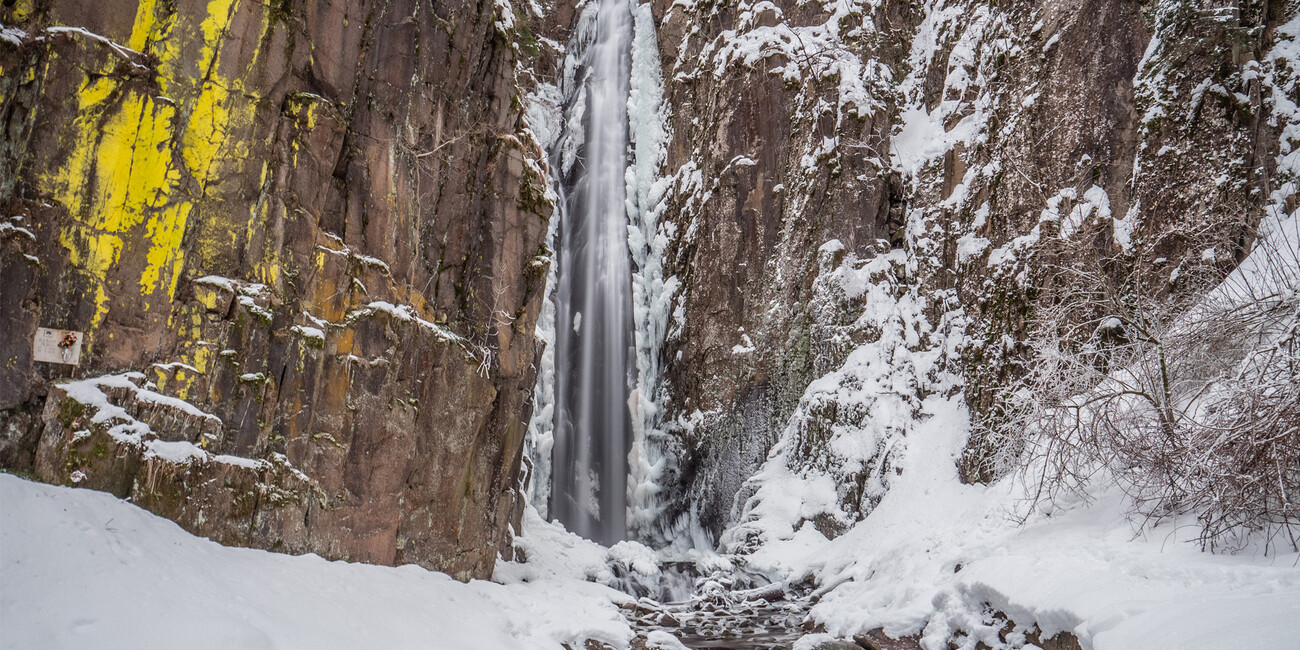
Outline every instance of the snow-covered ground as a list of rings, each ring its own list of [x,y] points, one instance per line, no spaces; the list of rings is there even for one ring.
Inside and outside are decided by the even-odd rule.
[[[962,484],[957,471],[972,422],[955,378],[941,372],[934,359],[945,343],[925,322],[910,293],[895,299],[888,277],[872,271],[881,258],[863,265],[848,258],[831,278],[858,294],[871,290],[864,315],[880,336],[852,351],[841,368],[812,383],[763,468],[751,480],[752,492],[740,521],[721,536],[724,548],[747,553],[748,567],[793,584],[812,576],[821,596],[810,614],[833,636],[848,637],[881,627],[891,636],[919,635],[925,649],[1025,646],[1024,634],[1037,625],[1046,639],[1062,631],[1074,634],[1085,649],[1207,648],[1283,649],[1300,647],[1300,558],[1291,539],[1256,544],[1235,555],[1203,552],[1194,514],[1143,522],[1131,520],[1132,503],[1100,467],[1080,493],[1043,502],[1036,493],[1039,473],[1031,466],[987,486]],[[1254,295],[1292,296],[1300,282],[1300,215],[1271,217],[1255,251],[1209,298],[1235,304]],[[1004,641],[998,636],[1005,623],[996,612],[1023,626]],[[845,511],[865,501],[870,514],[854,524]],[[848,528],[829,540],[828,519]],[[799,450],[825,448],[830,461]],[[912,409],[920,385],[929,396]],[[863,480],[860,467],[875,467]],[[827,400],[839,408],[818,409]]]
[[[0,648],[555,648],[591,637],[625,648],[632,634],[615,606],[631,598],[598,583],[611,581],[611,559],[648,576],[656,572],[649,550],[628,542],[608,550],[545,523],[530,510],[519,545],[529,562],[499,564],[495,582],[464,583],[412,566],[389,568],[219,546],[105,493],[43,485],[0,473]],[[952,468],[965,438],[966,415],[959,399],[930,398],[924,406],[928,418],[913,432],[900,462],[905,469],[870,516],[844,535],[829,541],[808,524],[787,538],[770,540],[748,561],[792,580],[813,573],[827,589],[812,615],[840,637],[882,626],[894,636],[924,632],[926,647],[944,648],[955,630],[993,636],[1000,624],[987,619],[985,604],[1024,624],[1037,623],[1048,634],[1072,630],[1087,648],[1293,649],[1300,633],[1300,555],[1215,555],[1204,553],[1169,525],[1136,539],[1118,495],[1101,493],[1092,504],[1066,505],[1021,527],[1014,517],[1022,496],[1013,481],[986,487],[960,485]]]
[[[564,578],[523,582],[523,575],[508,576],[507,584],[478,581],[465,584],[415,566],[387,567],[328,561],[313,555],[295,557],[255,550],[224,547],[188,534],[172,523],[105,493],[43,485],[0,473],[0,647],[26,650],[146,648],[278,649],[375,648],[497,649],[556,648],[591,637],[623,647],[632,635],[614,603],[628,598],[599,584]]]
[[[910,435],[900,463],[903,470],[872,514],[841,537],[829,541],[809,523],[780,540],[770,540],[749,558],[752,565],[793,581],[812,573],[827,592],[811,612],[833,635],[848,636],[879,627],[894,636],[922,633],[926,648],[947,648],[950,636],[960,630],[971,634],[970,646],[981,639],[996,647],[999,623],[986,616],[996,609],[1027,627],[1037,622],[1047,637],[1064,630],[1075,633],[1086,649],[1206,648],[1286,649],[1300,645],[1300,555],[1217,555],[1202,552],[1194,540],[1196,529],[1165,525],[1136,537],[1120,495],[1101,490],[1092,503],[1067,504],[1047,515],[1037,514],[1022,527],[1017,516],[1025,507],[1023,487],[1013,480],[987,487],[963,485],[956,479],[956,461],[964,443],[968,417],[959,398],[931,398],[925,402],[926,419]]]

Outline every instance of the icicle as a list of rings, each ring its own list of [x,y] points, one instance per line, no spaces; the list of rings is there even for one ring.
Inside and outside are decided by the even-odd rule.
[[[629,527],[639,538],[648,539],[658,534],[652,528],[659,517],[658,484],[665,462],[657,428],[662,392],[659,358],[667,327],[671,299],[677,279],[663,280],[661,263],[667,238],[658,232],[658,220],[667,183],[658,175],[666,153],[668,119],[653,15],[649,3],[634,8],[634,18],[628,110],[633,158],[625,177],[627,190],[628,240],[634,264],[632,281],[635,310],[637,382],[629,400],[632,416],[633,440],[629,463]]]

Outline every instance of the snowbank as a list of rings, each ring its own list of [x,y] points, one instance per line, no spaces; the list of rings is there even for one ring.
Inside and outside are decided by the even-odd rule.
[[[1036,471],[1014,474],[989,486],[961,484],[958,469],[971,421],[959,387],[943,371],[937,352],[961,339],[961,331],[930,328],[908,292],[893,292],[888,275],[870,272],[883,256],[863,266],[849,258],[825,278],[851,295],[870,294],[861,315],[878,337],[855,347],[839,368],[811,383],[764,467],[751,480],[743,517],[720,538],[727,550],[743,552],[748,568],[793,583],[812,577],[822,597],[810,613],[832,636],[848,637],[882,627],[891,636],[919,635],[926,649],[993,647],[1023,647],[1034,625],[1047,639],[1062,631],[1074,634],[1085,649],[1181,648],[1295,648],[1300,636],[1300,552],[1264,555],[1260,546],[1236,555],[1202,553],[1199,527],[1193,515],[1140,524],[1129,520],[1130,505],[1115,481],[1097,475],[1086,493],[1031,507]],[[1267,264],[1271,248],[1295,250],[1300,239],[1296,216],[1266,221],[1264,242],[1219,291],[1247,284],[1277,292],[1295,291],[1295,262]],[[1021,626],[1015,633],[1000,635],[1007,618]]]
[[[507,585],[478,581],[465,584],[414,566],[388,567],[327,561],[315,555],[291,556],[222,546],[188,534],[175,525],[104,493],[37,484],[0,474],[0,630],[0,648],[180,648],[203,649],[376,648],[501,649],[555,648],[592,638],[625,647],[632,634],[611,600],[615,592],[599,585],[568,580],[547,580]]]
[[[560,523],[545,521],[531,505],[526,507],[522,523],[522,534],[515,537],[516,561],[497,563],[492,580],[504,584],[529,583],[537,581],[568,581],[571,589],[592,590],[594,594],[608,598],[625,607],[632,607],[638,600],[629,594],[660,595],[663,585],[659,563],[661,554],[636,541],[622,541],[608,548],[567,531]]]
[[[1021,528],[1017,515],[1025,506],[1023,487],[1009,480],[987,487],[959,484],[955,467],[965,439],[968,417],[960,399],[932,397],[924,403],[926,418],[912,430],[899,462],[903,470],[871,514],[844,535],[829,541],[808,524],[783,540],[770,541],[749,559],[754,566],[793,581],[812,574],[827,592],[811,612],[834,636],[849,636],[882,626],[892,636],[922,633],[926,648],[945,648],[953,632],[967,632],[969,647],[982,640],[996,647],[998,623],[989,614],[999,610],[1023,626],[1040,625],[1046,638],[1061,630],[1075,633],[1085,648],[1098,650],[1144,648],[1291,648],[1300,634],[1300,555],[1254,556],[1201,553],[1194,528],[1165,524],[1136,539],[1119,494],[1100,492],[1092,504],[1076,503],[1034,518]]]

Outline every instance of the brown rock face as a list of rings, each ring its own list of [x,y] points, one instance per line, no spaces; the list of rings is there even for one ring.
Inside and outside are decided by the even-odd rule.
[[[389,564],[413,562],[464,578],[488,576],[506,537],[535,372],[534,328],[547,266],[536,261],[551,209],[543,197],[542,154],[521,123],[516,33],[503,27],[490,4],[391,2],[106,1],[20,0],[0,8],[0,22],[11,29],[0,42],[0,199],[8,225],[0,232],[0,459],[10,469],[34,465],[41,479],[106,488],[222,542]],[[143,389],[182,399],[220,421],[201,441],[207,452],[266,462],[254,468],[214,462],[152,463],[139,452],[94,454],[116,443],[105,426],[76,429],[58,416],[68,401],[57,382],[136,370]],[[37,326],[86,331],[87,341],[79,368],[32,362],[31,339]],[[185,439],[166,418],[150,425],[157,439]],[[245,499],[248,494],[285,494],[285,499]]]
[[[674,305],[685,318],[665,347],[667,393],[665,425],[677,440],[681,488],[669,512],[696,511],[705,527],[717,532],[739,512],[743,483],[763,461],[809,381],[840,365],[848,348],[823,339],[827,317],[813,307],[818,247],[835,238],[860,260],[887,248],[903,248],[915,263],[903,279],[927,300],[930,323],[956,313],[969,341],[952,359],[962,365],[966,395],[978,418],[990,414],[1001,390],[1033,361],[1023,342],[1036,325],[1034,311],[1081,287],[1061,268],[1088,269],[1171,304],[1217,281],[1243,257],[1270,196],[1283,182],[1272,178],[1277,134],[1261,84],[1273,31],[1289,10],[1277,3],[1222,2],[1137,4],[1115,0],[1013,3],[852,3],[846,8],[778,1],[756,9],[707,3],[655,5],[673,124],[666,173],[675,178],[662,219],[673,227],[665,273],[683,281]],[[924,117],[931,151],[918,151],[912,126]],[[975,440],[967,479],[988,480],[976,466],[983,451]],[[1011,264],[990,263],[990,252],[1012,250]],[[1059,225],[1078,208],[1080,224]]]
[[[661,55],[672,117],[667,173],[677,175],[663,220],[676,227],[663,272],[683,281],[676,301],[685,316],[683,329],[665,345],[668,427],[681,441],[679,477],[693,504],[678,503],[679,508],[695,507],[704,526],[717,534],[731,519],[743,483],[763,462],[808,382],[842,362],[842,354],[811,335],[819,320],[809,306],[818,269],[818,248],[834,238],[864,258],[898,238],[903,216],[899,180],[880,164],[895,114],[894,98],[881,86],[878,103],[869,106],[840,101],[840,76],[815,74],[839,56],[796,47],[789,58],[770,43],[756,49],[764,54],[755,62],[718,53],[740,33],[764,34],[774,24],[807,25],[828,22],[820,6],[778,1],[779,15],[771,7],[758,13],[711,6],[659,10]],[[901,44],[896,34],[875,34],[851,43],[864,52],[896,53]],[[880,15],[903,24],[915,19],[908,8],[886,3]],[[864,70],[866,88],[884,82]]]

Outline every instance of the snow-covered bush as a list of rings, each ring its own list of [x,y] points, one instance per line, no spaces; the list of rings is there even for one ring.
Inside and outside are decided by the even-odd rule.
[[[1238,551],[1253,539],[1263,539],[1266,552],[1282,544],[1295,549],[1300,516],[1300,299],[1300,237],[1296,232],[1297,218],[1286,219],[1224,283],[1183,306],[1145,292],[1133,278],[1117,285],[1099,271],[1089,278],[1094,290],[1072,292],[1038,312],[1030,345],[1033,363],[1028,374],[1006,391],[998,413],[984,422],[994,453],[989,459],[993,476],[1019,473],[1033,488],[1036,507],[1052,502],[1064,493],[1083,494],[1093,480],[1113,480],[1124,488],[1142,525],[1189,516],[1197,518],[1203,545],[1210,550]]]

